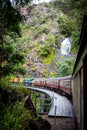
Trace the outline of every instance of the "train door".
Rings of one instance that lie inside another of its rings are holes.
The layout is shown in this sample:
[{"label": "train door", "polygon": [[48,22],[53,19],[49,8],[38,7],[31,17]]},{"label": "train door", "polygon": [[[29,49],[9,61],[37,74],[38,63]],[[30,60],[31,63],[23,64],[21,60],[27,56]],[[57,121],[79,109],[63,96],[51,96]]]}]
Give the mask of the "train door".
[{"label": "train door", "polygon": [[86,55],[83,61],[83,98],[84,106],[83,107],[84,111],[83,115],[84,117],[84,129],[87,128],[87,55]]}]

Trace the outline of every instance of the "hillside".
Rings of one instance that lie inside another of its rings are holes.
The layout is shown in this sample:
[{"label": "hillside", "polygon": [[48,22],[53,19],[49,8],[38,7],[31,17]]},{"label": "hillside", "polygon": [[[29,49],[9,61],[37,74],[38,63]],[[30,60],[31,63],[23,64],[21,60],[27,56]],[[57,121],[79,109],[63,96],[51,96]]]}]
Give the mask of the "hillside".
[{"label": "hillside", "polygon": [[[24,68],[25,67],[27,72],[26,75],[28,77],[53,77],[58,76],[58,73],[61,73],[60,70],[62,66],[59,64],[66,64],[65,67],[70,70],[68,71],[70,72],[66,72],[64,76],[72,73],[73,64],[75,59],[74,54],[75,52],[71,51],[69,55],[62,55],[60,51],[61,43],[65,38],[69,37],[74,29],[73,27],[75,26],[75,22],[74,20],[70,20],[70,18],[59,9],[54,8],[50,3],[44,3],[46,4],[30,5],[21,8],[21,9],[22,14],[25,16],[25,19],[21,26],[22,32],[22,37],[16,42],[18,47],[22,52],[23,50],[26,54],[26,64],[24,64]],[[67,67],[71,64],[70,68]],[[72,25],[71,27],[71,23],[72,21]],[[65,31],[64,29],[65,27]]]}]

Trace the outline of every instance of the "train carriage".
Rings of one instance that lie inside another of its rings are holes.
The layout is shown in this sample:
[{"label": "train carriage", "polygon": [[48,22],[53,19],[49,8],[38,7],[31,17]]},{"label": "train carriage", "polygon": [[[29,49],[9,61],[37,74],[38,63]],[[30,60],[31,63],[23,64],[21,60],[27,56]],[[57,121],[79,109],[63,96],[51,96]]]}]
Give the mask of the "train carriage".
[{"label": "train carriage", "polygon": [[71,79],[63,79],[61,80],[60,81],[60,89],[64,91],[66,93],[70,95],[72,94],[71,91]]},{"label": "train carriage", "polygon": [[71,74],[70,76],[55,78],[35,78],[33,84],[33,86],[42,87],[48,88],[52,90],[57,92],[62,91],[64,91],[66,94],[71,95]]},{"label": "train carriage", "polygon": [[83,22],[80,38],[79,43],[80,46],[79,49],[76,60],[73,71],[72,78],[72,87],[73,99],[73,103],[76,113],[77,120],[78,122],[79,130],[86,130],[87,128],[86,129],[87,125],[87,16],[85,16]]},{"label": "train carriage", "polygon": [[59,89],[59,80],[56,78],[48,78],[47,81],[47,87],[54,88],[55,90],[55,88]]},{"label": "train carriage", "polygon": [[35,78],[33,82],[33,86],[41,86],[46,87],[47,86],[47,82],[46,78]]}]

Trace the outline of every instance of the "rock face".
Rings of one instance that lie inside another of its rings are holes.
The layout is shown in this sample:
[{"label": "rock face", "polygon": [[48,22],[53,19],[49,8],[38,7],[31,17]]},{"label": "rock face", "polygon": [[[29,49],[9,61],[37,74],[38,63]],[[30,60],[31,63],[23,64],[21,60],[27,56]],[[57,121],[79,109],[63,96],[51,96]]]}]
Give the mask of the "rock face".
[{"label": "rock face", "polygon": [[[32,5],[20,8],[22,13],[25,17],[23,31],[22,30],[23,35],[21,36],[26,40],[22,41],[22,42],[25,49],[29,49],[28,50],[26,61],[26,64],[24,65],[27,71],[26,77],[36,77],[34,78],[41,77],[55,77],[58,73],[59,72],[57,64],[58,60],[61,59],[63,60],[63,56],[62,56],[60,51],[61,43],[65,38],[60,32],[58,20],[60,16],[62,16],[64,15],[60,12],[62,11],[58,11],[52,7],[51,6],[51,9],[49,5],[46,6],[45,4],[40,4],[36,5]],[[45,48],[42,50],[43,46]],[[46,51],[50,51],[50,53],[48,52]],[[45,55],[46,53],[47,55],[47,56]],[[46,49],[47,48],[49,49]],[[46,56],[43,56],[44,55]]]}]

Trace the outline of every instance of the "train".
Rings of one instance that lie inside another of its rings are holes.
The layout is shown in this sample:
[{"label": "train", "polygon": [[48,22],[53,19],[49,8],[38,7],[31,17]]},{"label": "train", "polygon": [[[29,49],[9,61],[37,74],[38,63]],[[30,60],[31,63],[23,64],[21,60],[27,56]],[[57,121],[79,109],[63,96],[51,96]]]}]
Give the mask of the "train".
[{"label": "train", "polygon": [[87,14],[85,17],[84,15],[83,25],[82,23],[82,28],[80,36],[79,44],[79,48],[75,63],[72,75],[72,86],[71,84],[72,88],[73,102],[73,105],[75,110],[76,118],[77,116],[78,128],[80,130],[86,130],[87,128],[86,129],[87,125]]},{"label": "train", "polygon": [[13,83],[19,84],[17,83],[19,83],[25,86],[28,86],[41,87],[45,89],[46,88],[47,90],[47,88],[53,91],[57,92],[61,94],[64,94],[71,95],[71,75],[68,75],[70,76],[55,78],[14,78],[10,81]]},{"label": "train", "polygon": [[68,75],[70,76],[55,78],[35,78],[33,82],[33,86],[35,86],[47,88],[57,92],[61,92],[65,93],[69,95],[71,95],[72,91],[71,93],[71,75]]}]

